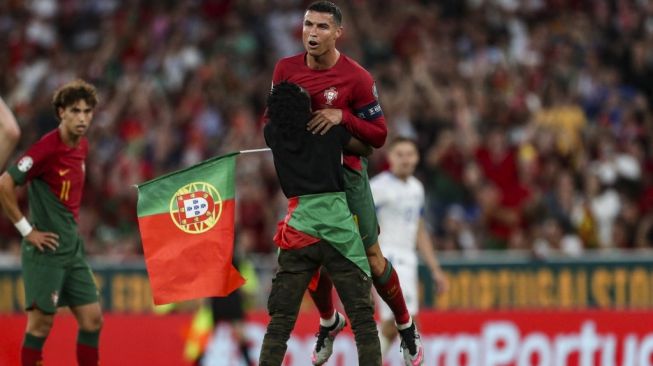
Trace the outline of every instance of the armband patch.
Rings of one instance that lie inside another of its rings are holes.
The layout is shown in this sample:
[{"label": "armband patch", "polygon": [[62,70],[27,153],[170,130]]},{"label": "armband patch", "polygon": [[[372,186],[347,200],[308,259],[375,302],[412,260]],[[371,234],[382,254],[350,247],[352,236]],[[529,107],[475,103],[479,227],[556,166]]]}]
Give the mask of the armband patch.
[{"label": "armband patch", "polygon": [[357,109],[355,111],[356,116],[362,119],[369,121],[373,120],[384,115],[380,105],[377,100],[365,106]]}]

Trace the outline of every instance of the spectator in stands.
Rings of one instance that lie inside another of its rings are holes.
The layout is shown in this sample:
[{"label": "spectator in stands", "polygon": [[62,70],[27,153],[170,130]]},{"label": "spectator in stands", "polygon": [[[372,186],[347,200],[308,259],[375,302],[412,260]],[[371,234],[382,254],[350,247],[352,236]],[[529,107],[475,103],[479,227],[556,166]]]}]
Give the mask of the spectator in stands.
[{"label": "spectator in stands", "polygon": [[[532,190],[543,197],[555,196],[555,177],[563,170],[580,182],[593,179],[589,162],[600,159],[597,149],[605,134],[614,135],[613,154],[633,157],[640,169],[637,176],[626,162],[626,173],[635,184],[611,186],[616,197],[625,192],[631,197],[653,197],[653,152],[648,143],[653,135],[651,105],[653,98],[653,64],[648,45],[653,42],[653,33],[648,25],[651,5],[644,1],[618,2],[506,2],[486,1],[426,2],[414,0],[385,3],[373,0],[342,3],[346,14],[358,14],[345,22],[351,25],[341,45],[342,51],[355,57],[376,77],[391,134],[417,136],[420,152],[425,158],[415,173],[424,179],[432,227],[442,227],[450,204],[462,204],[475,236],[495,229],[493,221],[476,221],[474,208],[490,203],[492,194],[474,194],[460,177],[477,160],[474,150],[486,139],[487,126],[498,125],[506,147],[521,151],[523,144],[532,144],[539,172]],[[297,52],[299,28],[283,19],[297,19],[302,10],[302,2],[213,1],[146,3],[117,0],[85,3],[48,1],[28,2],[4,2],[0,4],[0,44],[7,45],[0,55],[0,93],[11,107],[23,130],[17,150],[23,150],[56,124],[48,111],[49,96],[57,85],[77,74],[94,83],[106,103],[98,110],[89,155],[98,165],[88,169],[87,202],[82,210],[99,225],[80,223],[92,254],[110,254],[123,258],[139,254],[134,220],[116,220],[117,207],[134,207],[135,193],[129,185],[224,152],[263,146],[259,120],[274,60]],[[260,153],[238,169],[261,168],[247,173],[248,181],[263,181],[248,206],[269,209],[249,224],[259,238],[267,238],[283,208],[267,202],[279,195],[269,157]],[[602,218],[580,214],[573,222],[585,248],[596,247],[589,223]],[[508,187],[482,163],[480,181],[485,193],[502,193]],[[0,228],[0,251],[15,250],[18,239],[12,227],[3,224]],[[651,199],[634,223],[638,232],[646,231]],[[496,203],[520,216],[521,202],[507,204],[500,194]],[[612,227],[626,206],[616,205],[606,227]],[[273,252],[273,246],[260,240],[255,249],[262,254]],[[603,231],[595,239],[611,248],[612,235]],[[573,186],[573,196],[586,196],[584,183]],[[381,169],[381,160],[371,160],[371,174]],[[509,236],[501,235],[498,248],[509,247]],[[518,225],[522,232],[542,220]],[[126,169],[132,173],[126,184],[121,175]],[[594,192],[583,207],[600,198]],[[641,151],[634,151],[635,141],[643,141]],[[649,242],[638,235],[640,244]]]}]

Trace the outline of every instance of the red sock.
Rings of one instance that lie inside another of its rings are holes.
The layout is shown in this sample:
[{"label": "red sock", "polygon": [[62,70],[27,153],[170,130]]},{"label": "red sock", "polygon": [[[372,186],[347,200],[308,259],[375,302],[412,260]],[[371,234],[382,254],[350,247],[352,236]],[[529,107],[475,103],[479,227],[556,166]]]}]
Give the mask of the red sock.
[{"label": "red sock", "polygon": [[21,366],[39,366],[43,365],[42,356],[42,349],[36,349],[25,347],[23,346],[21,350]]},{"label": "red sock", "polygon": [[42,349],[46,339],[45,337],[38,337],[33,335],[29,333],[25,333],[22,346],[21,353],[21,366],[41,366],[43,363],[42,353]]},{"label": "red sock", "polygon": [[390,308],[394,315],[397,324],[407,324],[410,320],[410,315],[407,308],[399,280],[396,272],[389,261],[386,260],[386,267],[382,276],[373,278],[373,282],[378,294]]},{"label": "red sock", "polygon": [[98,348],[90,346],[83,344],[77,343],[77,359],[79,366],[96,366],[99,364],[98,358],[99,360]]},{"label": "red sock", "polygon": [[329,319],[333,316],[335,309],[333,303],[332,296],[332,292],[333,284],[328,275],[324,272],[320,273],[320,274],[316,289],[313,291],[308,291],[313,300],[319,312],[322,319]]}]

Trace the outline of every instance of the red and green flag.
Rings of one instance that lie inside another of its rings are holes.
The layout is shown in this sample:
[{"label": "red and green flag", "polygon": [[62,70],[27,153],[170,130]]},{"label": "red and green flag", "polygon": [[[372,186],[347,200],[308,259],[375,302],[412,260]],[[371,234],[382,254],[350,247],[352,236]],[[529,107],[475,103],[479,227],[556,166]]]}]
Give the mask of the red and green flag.
[{"label": "red and green flag", "polygon": [[137,212],[146,265],[155,305],[213,296],[226,296],[243,284],[244,280],[232,263],[234,235],[234,218],[235,200],[234,177],[236,152],[207,160],[192,167],[165,175],[138,185],[138,199]]},{"label": "red and green flag", "polygon": [[329,243],[345,257],[356,265],[370,277],[371,271],[362,240],[355,220],[351,213],[347,203],[346,194],[342,192],[329,192],[324,193],[305,195],[289,199],[288,212],[284,220],[278,224],[277,232],[274,238],[275,243],[282,249],[294,249],[317,242],[321,239]]}]

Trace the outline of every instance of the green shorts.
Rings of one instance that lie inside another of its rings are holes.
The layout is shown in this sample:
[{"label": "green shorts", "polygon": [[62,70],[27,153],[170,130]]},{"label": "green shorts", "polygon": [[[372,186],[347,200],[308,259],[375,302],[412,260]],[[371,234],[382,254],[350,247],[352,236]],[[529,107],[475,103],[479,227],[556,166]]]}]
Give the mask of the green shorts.
[{"label": "green shorts", "polygon": [[367,172],[367,159],[361,158],[363,168],[360,172],[344,166],[344,174],[345,190],[348,206],[358,225],[361,238],[366,249],[378,242],[379,226],[372,194],[369,183],[369,178]]},{"label": "green shorts", "polygon": [[98,290],[93,275],[89,266],[83,258],[77,257],[71,263],[65,266],[55,266],[29,261],[23,261],[22,270],[24,285],[26,310],[37,308],[47,314],[55,314],[57,307],[67,306],[74,307],[99,302]]}]

